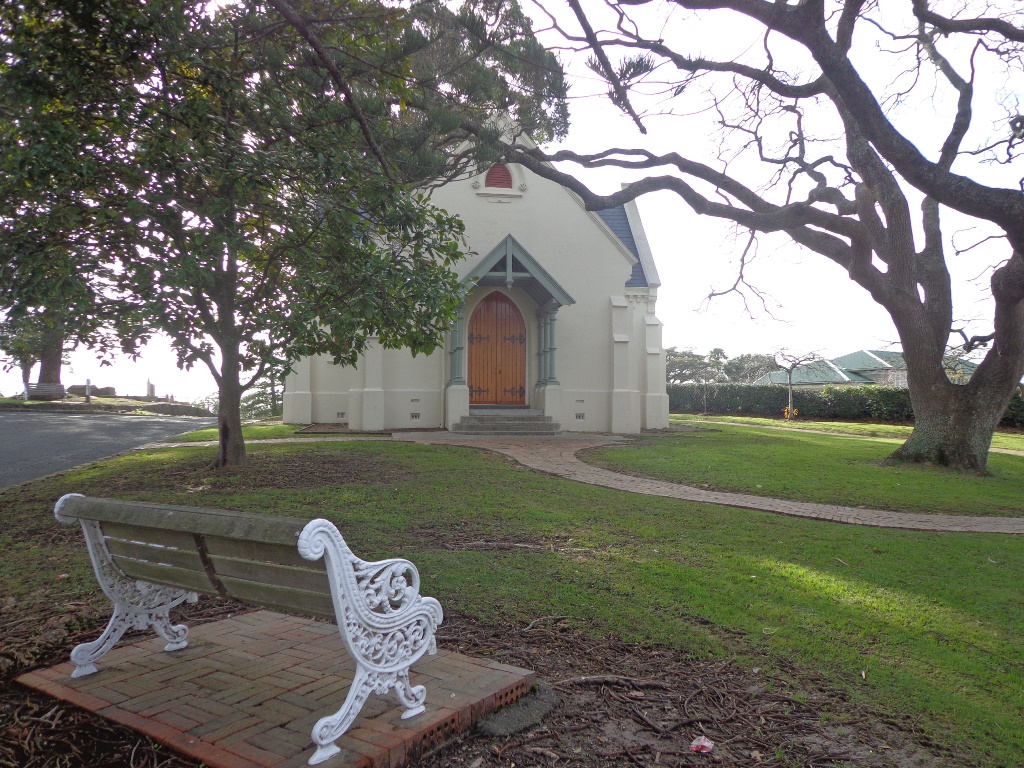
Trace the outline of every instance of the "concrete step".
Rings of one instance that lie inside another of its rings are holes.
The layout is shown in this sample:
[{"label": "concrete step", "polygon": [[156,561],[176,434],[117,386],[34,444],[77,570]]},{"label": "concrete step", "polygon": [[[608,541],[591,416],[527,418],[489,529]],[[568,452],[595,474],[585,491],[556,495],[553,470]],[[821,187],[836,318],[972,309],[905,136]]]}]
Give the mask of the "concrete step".
[{"label": "concrete step", "polygon": [[560,425],[552,421],[551,417],[544,416],[542,412],[537,410],[525,411],[515,411],[496,409],[483,412],[475,410],[468,416],[464,416],[452,429],[452,433],[479,435],[546,435],[559,434],[561,430]]},{"label": "concrete step", "polygon": [[551,417],[541,416],[527,417],[523,418],[507,416],[499,416],[471,416],[462,418],[460,423],[469,424],[500,424],[504,423],[531,424],[536,424],[551,423]]}]

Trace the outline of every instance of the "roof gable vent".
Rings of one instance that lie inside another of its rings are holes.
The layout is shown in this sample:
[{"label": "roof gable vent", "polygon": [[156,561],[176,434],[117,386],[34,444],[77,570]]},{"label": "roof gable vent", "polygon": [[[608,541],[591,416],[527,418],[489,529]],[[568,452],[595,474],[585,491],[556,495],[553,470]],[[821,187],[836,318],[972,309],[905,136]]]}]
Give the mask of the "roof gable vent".
[{"label": "roof gable vent", "polygon": [[485,178],[485,187],[492,188],[502,188],[513,189],[513,180],[512,175],[509,169],[505,164],[498,163],[490,167]]}]

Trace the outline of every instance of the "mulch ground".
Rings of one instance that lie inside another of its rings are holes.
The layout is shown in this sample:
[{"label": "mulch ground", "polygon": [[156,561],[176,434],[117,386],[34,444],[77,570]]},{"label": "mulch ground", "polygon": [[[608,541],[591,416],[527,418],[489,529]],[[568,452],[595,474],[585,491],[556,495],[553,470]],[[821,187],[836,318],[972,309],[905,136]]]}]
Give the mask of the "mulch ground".
[{"label": "mulch ground", "polygon": [[[214,490],[248,490],[269,488],[290,489],[327,487],[346,485],[375,485],[396,483],[405,476],[405,471],[396,465],[356,451],[347,451],[342,454],[337,450],[310,445],[301,453],[288,452],[276,453],[271,446],[249,453],[246,465],[227,472],[210,467],[209,456],[179,462],[147,478],[145,491],[198,492]],[[137,476],[105,476],[101,483],[85,486],[87,493],[99,496],[118,496],[139,492]]]},{"label": "mulch ground", "polygon": [[[935,768],[959,764],[955,756],[927,743],[910,723],[864,710],[826,682],[771,659],[773,672],[732,659],[713,661],[691,659],[675,650],[605,638],[598,640],[565,626],[564,617],[544,617],[523,625],[495,626],[457,614],[448,616],[438,636],[441,647],[533,669],[556,690],[560,703],[537,726],[503,738],[473,732],[420,761],[422,768],[472,768],[526,766],[684,766],[715,765],[773,767],[899,766],[903,768]],[[107,617],[103,608],[84,605],[80,616],[26,615],[7,625],[0,643],[6,668],[0,681],[0,765],[4,768],[200,768],[194,761],[181,757],[130,730],[73,707],[28,692],[9,680],[27,668],[63,662],[73,644],[95,637]],[[206,600],[182,613],[189,623],[213,620],[246,609],[226,601]],[[712,753],[691,753],[690,742],[703,735],[715,743]]]}]

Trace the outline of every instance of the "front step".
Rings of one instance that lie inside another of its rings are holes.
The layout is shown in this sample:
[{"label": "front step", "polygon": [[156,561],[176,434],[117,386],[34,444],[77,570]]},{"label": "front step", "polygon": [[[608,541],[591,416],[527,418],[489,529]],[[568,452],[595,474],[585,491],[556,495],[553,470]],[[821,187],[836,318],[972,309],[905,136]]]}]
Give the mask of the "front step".
[{"label": "front step", "polygon": [[552,421],[551,417],[544,416],[541,411],[532,409],[513,410],[497,409],[474,409],[469,416],[465,416],[450,430],[454,433],[472,435],[555,435],[561,432],[560,425]]}]

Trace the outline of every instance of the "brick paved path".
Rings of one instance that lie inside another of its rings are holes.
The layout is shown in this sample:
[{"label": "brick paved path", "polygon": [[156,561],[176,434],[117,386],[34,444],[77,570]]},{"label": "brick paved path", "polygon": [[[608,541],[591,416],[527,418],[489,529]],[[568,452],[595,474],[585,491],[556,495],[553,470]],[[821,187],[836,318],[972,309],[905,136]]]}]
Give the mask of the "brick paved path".
[{"label": "brick paved path", "polygon": [[641,494],[735,507],[843,523],[878,527],[930,531],[1013,534],[1024,534],[1024,518],[1009,518],[896,512],[794,501],[737,493],[710,491],[679,484],[630,476],[586,464],[576,456],[582,450],[623,442],[623,437],[571,433],[550,437],[461,436],[448,433],[396,433],[392,438],[430,444],[460,445],[499,452],[530,468],[578,482]]},{"label": "brick paved path", "polygon": [[[786,500],[740,493],[711,491],[675,483],[635,477],[588,465],[579,459],[577,454],[587,449],[627,442],[629,438],[619,436],[578,433],[533,437],[461,435],[441,431],[431,432],[396,432],[390,439],[424,444],[453,445],[476,448],[501,453],[532,469],[578,482],[634,493],[727,506],[842,523],[877,527],[926,531],[1013,534],[1024,534],[1024,517],[995,517],[899,512]],[[247,441],[251,443],[305,442],[315,438],[287,438],[274,440]],[[319,438],[324,440],[389,439],[385,437],[376,438],[325,435]],[[167,446],[182,447],[182,443],[149,445],[145,448]]]}]

